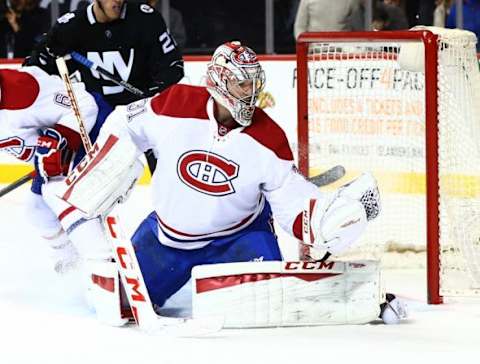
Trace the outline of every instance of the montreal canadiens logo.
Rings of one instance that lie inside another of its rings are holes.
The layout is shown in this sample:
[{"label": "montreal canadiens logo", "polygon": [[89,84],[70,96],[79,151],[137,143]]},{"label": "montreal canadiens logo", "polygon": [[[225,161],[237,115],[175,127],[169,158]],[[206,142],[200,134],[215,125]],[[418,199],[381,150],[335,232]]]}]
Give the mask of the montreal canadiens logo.
[{"label": "montreal canadiens logo", "polygon": [[238,175],[239,165],[219,155],[196,150],[185,153],[179,159],[177,165],[177,170],[180,180],[191,188],[203,193],[215,196],[222,196],[231,194],[235,192],[232,182]]}]

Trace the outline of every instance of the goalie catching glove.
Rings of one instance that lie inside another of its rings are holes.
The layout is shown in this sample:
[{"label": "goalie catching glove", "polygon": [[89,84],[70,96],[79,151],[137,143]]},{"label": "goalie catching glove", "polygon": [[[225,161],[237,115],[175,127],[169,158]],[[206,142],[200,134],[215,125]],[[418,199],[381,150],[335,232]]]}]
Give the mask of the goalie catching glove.
[{"label": "goalie catching glove", "polygon": [[316,199],[307,200],[307,205],[303,212],[303,240],[305,244],[312,246],[324,253],[336,255],[344,251],[354,243],[364,231],[368,221],[377,217],[381,209],[379,193],[376,181],[372,174],[366,172],[351,182],[339,188],[333,195],[322,200]]}]

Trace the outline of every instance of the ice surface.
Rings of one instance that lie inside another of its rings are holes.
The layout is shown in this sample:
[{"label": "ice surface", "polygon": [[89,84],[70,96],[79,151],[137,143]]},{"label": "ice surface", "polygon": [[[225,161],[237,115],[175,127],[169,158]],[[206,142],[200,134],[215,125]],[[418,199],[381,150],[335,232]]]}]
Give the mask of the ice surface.
[{"label": "ice surface", "polygon": [[[46,247],[24,218],[22,201],[29,188],[24,186],[0,199],[0,311],[2,315],[0,326],[0,364],[130,363],[134,364],[153,363],[242,363],[319,363],[336,359],[340,362],[383,363],[420,361],[463,362],[463,358],[469,358],[469,362],[478,363],[480,350],[480,304],[473,302],[430,306],[426,304],[425,272],[421,270],[391,270],[384,273],[387,289],[408,300],[411,317],[401,324],[388,326],[375,323],[369,325],[296,328],[225,330],[206,337],[189,339],[145,335],[134,327],[114,328],[99,324],[83,298],[81,275],[77,272],[62,277],[53,272]],[[151,208],[148,197],[148,187],[139,186],[134,192],[126,207],[121,211],[130,233]],[[190,294],[188,285],[170,300],[163,313],[188,315],[190,308]],[[292,256],[296,250],[295,243],[281,234],[285,255]]]}]

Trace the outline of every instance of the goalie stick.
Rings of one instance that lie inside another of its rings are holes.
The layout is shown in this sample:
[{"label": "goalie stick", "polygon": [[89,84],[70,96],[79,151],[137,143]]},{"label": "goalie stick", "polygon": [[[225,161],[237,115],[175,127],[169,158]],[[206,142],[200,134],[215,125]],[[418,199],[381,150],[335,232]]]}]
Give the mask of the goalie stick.
[{"label": "goalie stick", "polygon": [[[114,213],[114,205],[111,210],[102,216],[102,220],[106,234],[112,246],[121,280],[135,320],[139,328],[146,333],[155,333],[159,332],[183,336],[196,336],[219,331],[223,325],[223,321],[212,318],[199,319],[185,318],[175,318],[160,316],[155,312],[146,287],[140,267],[131,242],[123,232],[118,214]],[[75,114],[81,130],[85,130],[70,80],[68,70],[64,59],[60,56],[56,61],[58,70],[65,84],[68,93],[71,98],[72,108]],[[87,133],[80,133],[86,151],[91,151],[91,143]]]}]

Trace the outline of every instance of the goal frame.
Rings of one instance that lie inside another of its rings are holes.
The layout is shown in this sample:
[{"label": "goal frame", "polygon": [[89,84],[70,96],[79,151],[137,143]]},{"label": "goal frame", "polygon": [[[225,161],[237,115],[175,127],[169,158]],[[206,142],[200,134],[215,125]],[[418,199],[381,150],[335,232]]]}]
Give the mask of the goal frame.
[{"label": "goal frame", "polygon": [[308,107],[308,63],[309,57],[308,52],[310,43],[335,41],[340,43],[345,42],[366,41],[379,42],[384,41],[423,42],[425,51],[425,117],[426,199],[427,285],[427,299],[430,304],[443,304],[443,298],[440,294],[440,241],[439,200],[438,135],[438,96],[437,92],[438,72],[438,36],[430,31],[426,30],[416,30],[414,31],[378,31],[356,32],[309,32],[303,33],[298,37],[296,46],[297,66],[297,126],[298,160],[299,170],[307,177],[309,172],[309,158],[308,147],[309,133],[308,124],[309,120]]}]

